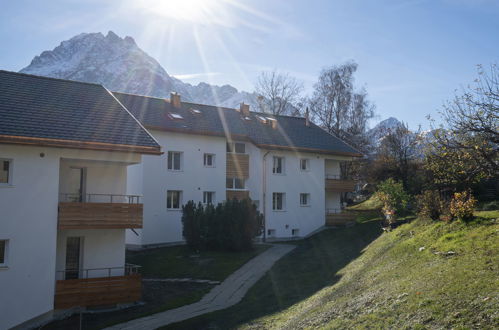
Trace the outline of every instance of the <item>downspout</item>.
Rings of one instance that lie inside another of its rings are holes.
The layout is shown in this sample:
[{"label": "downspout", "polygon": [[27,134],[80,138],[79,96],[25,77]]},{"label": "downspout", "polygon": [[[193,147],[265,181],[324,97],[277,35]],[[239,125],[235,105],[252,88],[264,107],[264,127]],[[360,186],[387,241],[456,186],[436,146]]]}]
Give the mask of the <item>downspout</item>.
[{"label": "downspout", "polygon": [[266,242],[266,170],[266,157],[270,152],[271,151],[267,151],[263,156],[262,161],[263,170],[262,173],[262,177],[263,197],[263,212],[262,210],[263,216],[263,231],[264,229],[263,236],[263,242]]}]

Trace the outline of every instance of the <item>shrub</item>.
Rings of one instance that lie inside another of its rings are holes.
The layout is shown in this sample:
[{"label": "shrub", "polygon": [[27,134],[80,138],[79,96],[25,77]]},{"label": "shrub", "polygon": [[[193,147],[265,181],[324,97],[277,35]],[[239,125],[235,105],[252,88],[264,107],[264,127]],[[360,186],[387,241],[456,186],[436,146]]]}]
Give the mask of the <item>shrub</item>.
[{"label": "shrub", "polygon": [[445,201],[441,198],[439,192],[434,190],[425,190],[422,194],[417,196],[416,198],[418,210],[418,215],[422,217],[429,218],[433,220],[439,220],[441,215],[445,214],[446,208]]},{"label": "shrub", "polygon": [[216,206],[211,205],[195,204],[192,200],[184,205],[182,218],[183,228],[183,234],[189,247],[199,250],[218,250],[239,251],[252,249],[252,244],[255,237],[260,235],[263,225],[263,216],[257,210],[255,205],[249,200],[245,200],[239,201],[234,199],[221,203]]},{"label": "shrub", "polygon": [[473,212],[477,203],[476,199],[472,195],[468,190],[463,192],[458,192],[454,194],[450,202],[450,213],[453,218],[456,218],[462,221],[467,222],[473,219]]},{"label": "shrub", "polygon": [[389,178],[378,185],[377,197],[381,200],[383,204],[382,211],[390,223],[395,222],[397,215],[404,214],[408,205],[410,200],[410,196],[404,189],[402,183],[397,182],[393,179]]}]

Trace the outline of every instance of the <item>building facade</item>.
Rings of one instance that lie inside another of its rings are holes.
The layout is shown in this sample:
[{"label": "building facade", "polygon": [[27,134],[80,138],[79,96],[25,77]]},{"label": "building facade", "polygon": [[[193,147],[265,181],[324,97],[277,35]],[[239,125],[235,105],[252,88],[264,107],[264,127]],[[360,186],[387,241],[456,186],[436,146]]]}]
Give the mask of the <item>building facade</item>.
[{"label": "building facade", "polygon": [[[29,327],[50,319],[55,310],[65,310],[70,308],[109,305],[134,301],[140,298],[140,278],[131,266],[125,264],[125,231],[129,228],[140,228],[142,224],[142,205],[139,197],[127,195],[127,167],[140,163],[142,154],[160,154],[159,145],[113,96],[101,86],[0,71],[0,199],[0,328]],[[135,136],[131,138],[120,129]]]},{"label": "building facade", "polygon": [[265,216],[264,238],[272,239],[298,238],[306,236],[327,224],[334,224],[342,219],[341,193],[354,190],[353,181],[344,179],[340,170],[340,162],[350,161],[360,153],[302,117],[276,116],[250,111],[248,105],[241,105],[240,110],[182,102],[179,95],[173,94],[170,100],[120,93],[114,93],[123,105],[131,111],[158,141],[165,153],[160,157],[145,156],[141,165],[130,167],[128,177],[128,193],[141,193],[144,197],[144,225],[142,230],[127,232],[127,244],[134,247],[183,242],[181,215],[181,206],[190,200],[203,203],[216,203],[235,198],[250,198]]}]

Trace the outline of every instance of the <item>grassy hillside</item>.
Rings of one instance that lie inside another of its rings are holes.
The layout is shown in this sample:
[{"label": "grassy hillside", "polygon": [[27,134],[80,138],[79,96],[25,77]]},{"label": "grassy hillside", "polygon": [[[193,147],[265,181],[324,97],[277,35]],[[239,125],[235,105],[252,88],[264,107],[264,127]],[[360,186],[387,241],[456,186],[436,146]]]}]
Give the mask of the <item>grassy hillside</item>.
[{"label": "grassy hillside", "polygon": [[450,224],[420,220],[404,225],[389,233],[380,233],[378,224],[374,221],[363,223],[351,228],[326,231],[300,243],[297,249],[274,266],[269,274],[256,284],[241,303],[229,309],[170,326],[169,328],[307,328],[311,327],[348,328],[497,328],[499,324],[499,226],[497,221],[498,211],[478,213],[483,218],[469,225],[458,222]]}]

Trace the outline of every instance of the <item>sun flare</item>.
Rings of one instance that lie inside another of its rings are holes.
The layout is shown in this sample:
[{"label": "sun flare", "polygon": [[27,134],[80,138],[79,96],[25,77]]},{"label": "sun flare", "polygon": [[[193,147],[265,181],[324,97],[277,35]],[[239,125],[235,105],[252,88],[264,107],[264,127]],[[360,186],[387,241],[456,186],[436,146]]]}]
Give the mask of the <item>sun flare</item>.
[{"label": "sun flare", "polygon": [[135,1],[131,2],[132,6],[138,9],[159,17],[183,21],[208,25],[215,24],[221,24],[221,21],[227,18],[227,10],[224,5],[228,0],[143,0],[141,1]]}]

